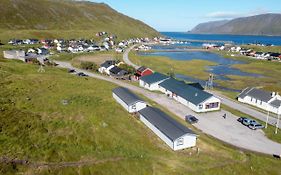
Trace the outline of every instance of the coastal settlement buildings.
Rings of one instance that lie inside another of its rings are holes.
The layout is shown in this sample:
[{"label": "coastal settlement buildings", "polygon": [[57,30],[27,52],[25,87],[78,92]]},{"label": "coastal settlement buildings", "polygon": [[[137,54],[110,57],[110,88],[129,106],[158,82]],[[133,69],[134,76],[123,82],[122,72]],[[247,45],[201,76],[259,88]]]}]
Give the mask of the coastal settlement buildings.
[{"label": "coastal settlement buildings", "polygon": [[122,87],[117,88],[113,89],[113,98],[126,109],[129,113],[133,113],[138,112],[140,120],[174,151],[192,147],[196,146],[197,135],[191,130],[180,123],[167,114],[156,108],[147,106],[145,102],[136,95],[127,89]]},{"label": "coastal settlement buildings", "polygon": [[113,92],[113,98],[120,104],[130,113],[132,113],[140,111],[140,110],[145,108],[147,105],[143,100],[129,90],[125,88],[121,87],[120,87],[113,89],[112,94]]},{"label": "coastal settlement buildings", "polygon": [[274,92],[270,92],[255,88],[251,87],[247,87],[249,88],[244,89],[238,96],[237,98],[240,102],[248,104],[262,109],[276,114],[281,114],[281,97],[278,93]]},{"label": "coastal settlement buildings", "polygon": [[139,84],[142,87],[151,91],[159,90],[159,84],[168,79],[169,79],[169,77],[163,74],[156,72],[150,75],[140,77]]},{"label": "coastal settlement buildings", "polygon": [[187,84],[183,81],[180,81],[162,74],[157,72],[150,75],[147,75],[140,78],[139,85],[144,88],[153,91],[159,91],[165,94],[169,97],[172,98],[196,112],[206,112],[215,111],[220,109],[221,100],[209,93],[204,91],[203,87],[199,84],[197,83]]},{"label": "coastal settlement buildings", "polygon": [[140,120],[158,136],[162,140],[172,149],[175,151],[196,146],[196,142],[197,136],[194,132],[177,121],[160,110],[156,108],[151,107],[147,107],[139,111],[140,116]]}]

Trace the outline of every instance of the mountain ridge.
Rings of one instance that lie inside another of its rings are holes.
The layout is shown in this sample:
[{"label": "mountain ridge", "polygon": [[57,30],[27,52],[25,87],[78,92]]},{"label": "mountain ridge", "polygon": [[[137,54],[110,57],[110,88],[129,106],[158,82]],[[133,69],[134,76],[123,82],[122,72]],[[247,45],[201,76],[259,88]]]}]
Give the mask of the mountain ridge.
[{"label": "mountain ridge", "polygon": [[[139,20],[127,16],[118,12],[105,3],[98,3],[86,1],[71,1],[65,0],[61,1],[53,0],[8,0],[1,0],[0,13],[0,31],[2,31],[6,34],[0,34],[0,37],[14,34],[18,37],[32,36],[37,37],[40,32],[44,33],[49,37],[59,37],[59,33],[64,36],[69,36],[68,31],[78,32],[77,36],[86,37],[91,36],[100,31],[106,31],[121,37],[121,38],[136,37],[146,37],[158,36],[160,35],[156,30]],[[17,31],[27,31],[27,34],[20,35]],[[82,31],[89,31],[82,35],[81,35]]]},{"label": "mountain ridge", "polygon": [[262,35],[281,36],[281,14],[273,13],[267,13],[269,14],[264,14],[246,17],[242,17],[233,19],[225,22],[226,23],[217,24],[221,21],[213,21],[199,24],[190,31],[190,33],[199,34],[228,34],[249,35]]}]

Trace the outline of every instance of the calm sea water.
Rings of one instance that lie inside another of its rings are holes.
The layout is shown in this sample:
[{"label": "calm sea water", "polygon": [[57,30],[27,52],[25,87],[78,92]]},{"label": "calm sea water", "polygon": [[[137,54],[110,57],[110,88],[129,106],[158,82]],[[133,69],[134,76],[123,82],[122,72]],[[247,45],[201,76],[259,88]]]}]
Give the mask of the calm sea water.
[{"label": "calm sea water", "polygon": [[235,43],[236,44],[242,44],[255,43],[270,44],[277,45],[281,46],[281,36],[259,36],[239,35],[228,35],[208,34],[193,34],[178,32],[162,32],[162,34],[166,36],[174,39],[183,40],[207,40],[226,41],[231,41]]}]

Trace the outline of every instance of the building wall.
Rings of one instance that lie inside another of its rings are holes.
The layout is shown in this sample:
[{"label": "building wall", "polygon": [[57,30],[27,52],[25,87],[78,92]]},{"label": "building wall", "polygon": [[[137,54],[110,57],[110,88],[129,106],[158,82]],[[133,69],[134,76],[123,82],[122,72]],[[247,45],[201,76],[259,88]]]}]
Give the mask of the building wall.
[{"label": "building wall", "polygon": [[[199,111],[202,112],[206,112],[215,111],[220,109],[221,100],[213,96],[212,97],[208,99],[202,103],[203,107],[203,109],[199,109],[199,104],[198,107]],[[210,103],[218,103],[218,107],[216,108],[212,108],[206,109],[206,105]]]},{"label": "building wall", "polygon": [[[188,148],[196,146],[196,142],[197,138],[195,135],[191,135],[187,134],[179,138],[174,141],[174,150],[179,150]],[[178,145],[180,140],[182,139],[183,140],[183,144],[182,145]]]},{"label": "building wall", "polygon": [[122,98],[121,100],[114,92],[113,94],[113,98],[120,104],[129,112],[129,107],[123,100],[122,102]]},{"label": "building wall", "polygon": [[4,58],[9,59],[15,59],[20,60],[24,62],[25,62],[25,53],[26,52],[22,51],[18,50],[20,51],[3,51],[3,54]]},{"label": "building wall", "polygon": [[159,130],[147,120],[141,115],[140,116],[140,120],[149,128],[163,141],[172,149],[174,150],[174,146],[173,148],[174,144],[172,140],[171,140]]},{"label": "building wall", "polygon": [[166,79],[150,84],[146,83],[142,80],[139,81],[139,85],[142,87],[144,87],[144,88],[149,90],[152,91],[159,91],[160,89],[159,88],[159,84],[166,80]]},{"label": "building wall", "polygon": [[138,102],[129,106],[129,113],[132,113],[137,112],[147,107],[147,104],[144,102]]},{"label": "building wall", "polygon": [[245,96],[247,97],[241,98],[239,96],[238,101],[239,101],[243,103],[245,103],[262,109],[266,111],[269,111],[273,113],[277,114],[281,112],[281,108],[278,112],[278,108],[274,107],[270,105],[270,102],[275,100],[275,99],[279,97],[277,96],[273,97],[269,102],[265,102],[260,100],[258,100],[249,96]]}]

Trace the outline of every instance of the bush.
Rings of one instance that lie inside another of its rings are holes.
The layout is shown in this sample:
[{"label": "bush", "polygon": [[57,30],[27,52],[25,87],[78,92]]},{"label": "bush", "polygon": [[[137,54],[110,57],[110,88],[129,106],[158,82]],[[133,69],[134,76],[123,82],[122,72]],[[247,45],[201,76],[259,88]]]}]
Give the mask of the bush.
[{"label": "bush", "polygon": [[120,68],[127,71],[129,74],[135,73],[136,69],[135,71],[135,68],[129,65],[125,64],[122,64],[118,67]]},{"label": "bush", "polygon": [[98,69],[98,68],[97,64],[96,64],[92,62],[81,62],[80,65],[81,68],[87,70],[97,71]]}]

